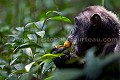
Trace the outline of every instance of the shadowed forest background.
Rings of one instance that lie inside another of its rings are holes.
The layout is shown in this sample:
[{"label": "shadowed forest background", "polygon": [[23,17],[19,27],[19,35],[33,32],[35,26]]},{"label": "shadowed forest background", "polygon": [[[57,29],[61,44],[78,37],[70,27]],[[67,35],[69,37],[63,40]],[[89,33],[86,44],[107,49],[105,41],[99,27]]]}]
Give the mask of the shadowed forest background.
[{"label": "shadowed forest background", "polygon": [[[64,80],[63,75],[68,75],[68,77],[74,77],[78,74],[80,74],[75,70],[71,70],[63,71],[64,73],[61,78],[60,72],[56,72],[56,68],[54,64],[51,59],[62,55],[54,55],[50,54],[51,49],[56,45],[59,44],[63,44],[70,32],[73,26],[74,21],[74,17],[83,9],[86,7],[94,5],[102,5],[107,9],[113,11],[119,18],[120,16],[120,0],[0,0],[0,80],[52,80],[53,76],[58,78],[54,80]],[[96,57],[92,56],[94,60],[94,58]]]}]

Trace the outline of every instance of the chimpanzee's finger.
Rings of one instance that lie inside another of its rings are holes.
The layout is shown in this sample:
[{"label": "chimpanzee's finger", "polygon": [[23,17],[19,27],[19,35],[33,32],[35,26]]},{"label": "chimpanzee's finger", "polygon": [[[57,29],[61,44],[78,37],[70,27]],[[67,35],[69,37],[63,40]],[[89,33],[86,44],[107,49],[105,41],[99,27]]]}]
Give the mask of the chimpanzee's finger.
[{"label": "chimpanzee's finger", "polygon": [[52,52],[53,54],[58,53],[60,53],[64,51],[65,49],[65,47],[59,47],[61,48],[56,48],[52,50]]},{"label": "chimpanzee's finger", "polygon": [[68,50],[64,50],[62,53],[66,54],[64,55],[69,55],[70,52]]},{"label": "chimpanzee's finger", "polygon": [[51,53],[52,53],[58,49],[54,47],[51,51]]}]

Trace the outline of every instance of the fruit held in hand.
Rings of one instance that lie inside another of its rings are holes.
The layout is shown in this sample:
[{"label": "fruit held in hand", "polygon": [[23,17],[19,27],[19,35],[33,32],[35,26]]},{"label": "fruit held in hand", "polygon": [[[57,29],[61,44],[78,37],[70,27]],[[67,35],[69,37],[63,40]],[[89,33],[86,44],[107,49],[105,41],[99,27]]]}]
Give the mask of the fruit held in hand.
[{"label": "fruit held in hand", "polygon": [[64,45],[59,45],[55,46],[55,48],[66,47],[64,48],[68,48],[72,45],[71,44],[67,39],[64,43]]},{"label": "fruit held in hand", "polygon": [[56,48],[65,47],[62,45],[58,45],[56,46],[54,47]]},{"label": "fruit held in hand", "polygon": [[72,45],[71,44],[67,39],[64,43],[64,47],[67,48],[68,48]]}]

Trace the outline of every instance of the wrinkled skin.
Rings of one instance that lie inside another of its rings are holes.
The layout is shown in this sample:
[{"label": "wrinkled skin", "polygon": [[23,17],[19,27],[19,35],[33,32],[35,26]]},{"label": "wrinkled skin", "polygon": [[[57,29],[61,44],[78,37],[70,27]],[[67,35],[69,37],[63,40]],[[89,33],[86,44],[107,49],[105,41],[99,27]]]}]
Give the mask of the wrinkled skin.
[{"label": "wrinkled skin", "polygon": [[[73,58],[75,58],[84,57],[85,55],[86,50],[87,50],[93,47],[96,47],[96,50],[95,55],[98,56],[104,56],[110,53],[111,52],[118,52],[120,51],[119,49],[120,45],[118,44],[119,42],[119,30],[120,26],[119,21],[115,14],[112,13],[108,11],[102,7],[98,6],[91,6],[89,7],[88,7],[84,10],[81,11],[79,15],[75,17],[74,22],[74,26],[72,30],[71,29],[71,33],[68,37],[68,40],[72,43],[74,44],[73,51],[73,53],[72,54],[68,54],[71,52],[69,52],[64,48],[66,47],[54,48],[52,51],[52,53],[61,53],[66,54],[60,58],[57,58],[53,59],[53,60],[55,64],[58,68],[81,68],[85,65],[77,61],[70,64],[66,64],[66,61],[68,61]],[[116,39],[113,41],[107,41],[107,39],[114,39],[112,38]],[[101,41],[96,41],[98,39]],[[91,41],[88,39],[92,39]],[[105,38],[106,40],[106,41],[104,40]],[[77,79],[79,80],[81,78]]]}]

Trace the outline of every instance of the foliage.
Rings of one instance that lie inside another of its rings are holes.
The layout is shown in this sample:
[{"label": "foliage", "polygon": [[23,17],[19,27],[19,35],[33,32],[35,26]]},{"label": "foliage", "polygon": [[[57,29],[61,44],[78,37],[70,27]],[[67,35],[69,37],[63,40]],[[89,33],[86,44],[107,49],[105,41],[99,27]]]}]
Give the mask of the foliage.
[{"label": "foliage", "polygon": [[[66,39],[72,27],[73,21],[74,16],[83,8],[90,5],[99,5],[103,4],[101,1],[103,0],[92,0],[93,1],[87,0],[18,0],[9,0],[11,1],[5,0],[0,0],[0,8],[1,6],[0,13],[0,80],[28,80],[33,79],[42,80],[50,80],[54,78],[57,80],[64,80],[62,76],[65,75],[66,75],[66,79],[67,78],[71,75],[72,78],[79,75],[84,75],[85,73],[91,76],[93,75],[90,73],[88,73],[95,70],[90,68],[94,67],[92,65],[98,64],[99,69],[96,71],[96,75],[103,66],[100,65],[108,65],[106,64],[118,60],[119,56],[120,55],[112,55],[108,56],[103,60],[100,59],[95,57],[93,53],[95,53],[90,51],[88,53],[92,54],[90,55],[85,55],[90,57],[86,58],[89,59],[89,64],[87,64],[85,70],[80,70],[80,72],[77,71],[79,70],[60,70],[56,70],[56,68],[53,62],[52,63],[52,58],[63,56],[60,54],[50,54],[52,47],[58,44],[63,44],[63,43]],[[104,0],[104,6],[110,10],[116,11],[116,15],[120,16],[119,12],[119,6],[120,0]],[[64,74],[60,75],[61,72],[67,72]],[[68,74],[69,72],[69,76],[67,76],[66,74]],[[72,74],[70,74],[71,71]]]}]

